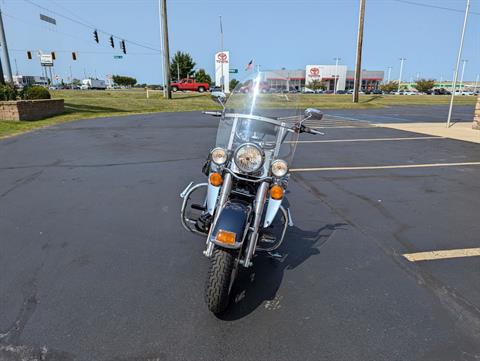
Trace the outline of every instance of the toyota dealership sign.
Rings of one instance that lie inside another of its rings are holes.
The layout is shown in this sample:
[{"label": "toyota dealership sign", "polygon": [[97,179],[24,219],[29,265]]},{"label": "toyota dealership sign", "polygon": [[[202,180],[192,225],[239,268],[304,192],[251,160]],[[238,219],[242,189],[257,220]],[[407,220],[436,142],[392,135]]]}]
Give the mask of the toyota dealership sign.
[{"label": "toyota dealership sign", "polygon": [[322,66],[318,65],[307,65],[306,68],[306,77],[305,82],[308,87],[308,84],[315,80],[321,80],[322,78]]}]

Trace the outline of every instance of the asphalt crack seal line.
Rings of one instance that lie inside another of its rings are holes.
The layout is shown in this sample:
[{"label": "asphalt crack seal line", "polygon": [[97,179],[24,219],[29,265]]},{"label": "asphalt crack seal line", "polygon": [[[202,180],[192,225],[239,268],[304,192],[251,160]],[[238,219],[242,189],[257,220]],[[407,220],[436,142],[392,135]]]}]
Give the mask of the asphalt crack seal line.
[{"label": "asphalt crack seal line", "polygon": [[457,163],[440,163],[418,164],[390,165],[378,166],[356,166],[334,167],[328,167],[306,168],[296,168],[289,170],[292,172],[304,172],[325,171],[329,171],[368,170],[396,169],[421,168],[447,167],[462,166],[479,166],[480,162],[461,162]]},{"label": "asphalt crack seal line", "polygon": [[480,335],[480,309],[475,305],[438,280],[432,275],[421,268],[412,263],[402,261],[397,255],[395,250],[384,244],[384,241],[377,238],[368,232],[362,227],[349,219],[345,213],[326,200],[325,196],[321,192],[298,173],[293,178],[304,189],[315,196],[325,206],[368,239],[374,242],[382,251],[387,256],[396,264],[408,275],[414,279],[418,284],[423,286],[435,295],[439,301],[451,314],[455,318],[462,321],[462,328],[465,333],[472,335]]},{"label": "asphalt crack seal line", "polygon": [[480,256],[480,248],[468,248],[466,249],[462,249],[442,250],[432,251],[413,253],[403,254],[404,257],[411,262],[424,261],[430,260],[447,259],[469,257]]}]

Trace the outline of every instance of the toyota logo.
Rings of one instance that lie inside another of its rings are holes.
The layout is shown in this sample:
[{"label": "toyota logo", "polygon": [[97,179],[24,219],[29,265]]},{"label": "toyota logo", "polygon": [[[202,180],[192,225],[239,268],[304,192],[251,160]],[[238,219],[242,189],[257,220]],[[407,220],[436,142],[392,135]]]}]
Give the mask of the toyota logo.
[{"label": "toyota logo", "polygon": [[221,63],[226,63],[228,61],[228,57],[226,53],[219,53],[217,56],[217,61]]},{"label": "toyota logo", "polygon": [[316,67],[312,67],[314,68],[310,68],[310,75],[314,76],[318,76],[320,73],[320,69]]}]

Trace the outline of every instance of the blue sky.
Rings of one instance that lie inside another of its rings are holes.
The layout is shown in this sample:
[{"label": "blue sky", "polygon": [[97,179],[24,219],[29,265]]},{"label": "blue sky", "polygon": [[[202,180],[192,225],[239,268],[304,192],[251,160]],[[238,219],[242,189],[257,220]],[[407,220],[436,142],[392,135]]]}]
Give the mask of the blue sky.
[{"label": "blue sky", "polygon": [[[231,52],[231,67],[240,68],[240,77],[247,62],[252,58],[265,69],[285,68],[294,69],[303,68],[308,64],[331,64],[337,55],[350,70],[354,67],[358,6],[358,0],[168,0],[171,55],[177,50],[187,51],[194,57],[198,68],[204,68],[213,76],[214,54],[219,48],[219,14],[223,17],[225,48]],[[102,78],[107,74],[134,75],[140,82],[161,83],[161,56],[154,51],[133,45],[129,39],[159,50],[158,0],[0,0],[11,55],[12,69],[15,74],[15,58],[20,74],[41,74],[38,59],[27,60],[25,50],[56,51],[57,57],[55,72],[66,79],[71,65],[74,77],[83,78],[84,73]],[[385,70],[392,65],[392,78],[398,78],[400,56],[407,58],[403,79],[408,80],[420,73],[420,77],[452,79],[463,18],[465,0],[410,0],[422,4],[459,9],[460,12],[417,6],[396,0],[367,0],[365,28],[363,69]],[[473,80],[480,71],[480,15],[472,14],[469,19],[463,58],[467,59],[465,80]],[[114,50],[108,45],[108,36],[100,32],[100,44],[94,43],[91,29],[39,8],[33,3],[126,39],[127,54],[122,60],[113,60],[113,54],[120,54],[118,47]],[[39,20],[40,13],[56,18],[58,25],[52,26]],[[471,11],[480,13],[480,1],[473,0]],[[78,61],[72,62],[70,54],[73,50],[78,53]]]}]

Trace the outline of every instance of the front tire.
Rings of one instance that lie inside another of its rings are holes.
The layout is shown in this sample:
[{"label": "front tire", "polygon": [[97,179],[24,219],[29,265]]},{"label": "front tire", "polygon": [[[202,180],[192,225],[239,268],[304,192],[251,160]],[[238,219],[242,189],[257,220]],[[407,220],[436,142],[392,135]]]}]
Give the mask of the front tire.
[{"label": "front tire", "polygon": [[203,87],[199,87],[198,90],[198,92],[203,93],[205,90],[205,88]]},{"label": "front tire", "polygon": [[177,92],[178,91],[178,87],[174,86],[173,86],[171,90],[174,92]]},{"label": "front tire", "polygon": [[235,261],[235,257],[233,252],[229,250],[220,248],[215,248],[210,259],[210,266],[205,288],[205,299],[208,309],[215,314],[220,314],[227,308],[229,301],[229,295],[234,267]]}]

